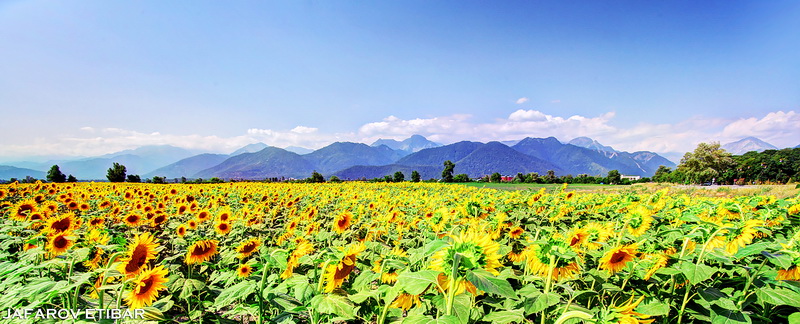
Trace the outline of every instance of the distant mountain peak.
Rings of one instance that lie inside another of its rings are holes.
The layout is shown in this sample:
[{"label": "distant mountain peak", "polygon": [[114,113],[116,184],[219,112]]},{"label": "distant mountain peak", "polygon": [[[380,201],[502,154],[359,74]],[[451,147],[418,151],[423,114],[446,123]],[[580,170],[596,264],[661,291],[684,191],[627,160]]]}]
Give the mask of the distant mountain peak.
[{"label": "distant mountain peak", "polygon": [[568,144],[591,149],[602,152],[612,152],[616,153],[618,151],[609,146],[603,145],[597,141],[588,137],[578,137],[568,142]]},{"label": "distant mountain peak", "polygon": [[755,137],[749,136],[737,141],[733,142],[722,145],[722,148],[731,153],[736,155],[740,155],[748,152],[753,151],[761,152],[765,150],[774,149],[778,149],[775,146]]},{"label": "distant mountain peak", "polygon": [[261,142],[257,143],[254,143],[246,145],[245,146],[238,149],[230,154],[230,156],[234,156],[245,153],[254,153],[262,150],[268,147],[270,147],[266,144]]},{"label": "distant mountain peak", "polygon": [[384,145],[394,150],[403,151],[407,153],[411,153],[419,151],[423,149],[438,147],[442,146],[441,144],[433,142],[421,135],[415,134],[406,139],[402,141],[398,141],[393,139],[379,139],[374,142],[369,146],[377,147],[381,145]]}]

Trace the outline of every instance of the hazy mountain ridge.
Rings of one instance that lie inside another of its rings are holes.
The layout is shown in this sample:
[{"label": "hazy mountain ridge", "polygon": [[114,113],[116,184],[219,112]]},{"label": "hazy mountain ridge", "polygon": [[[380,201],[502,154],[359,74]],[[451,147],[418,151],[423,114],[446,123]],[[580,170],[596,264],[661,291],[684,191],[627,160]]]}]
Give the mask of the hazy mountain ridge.
[{"label": "hazy mountain ridge", "polygon": [[[416,135],[404,141],[379,140],[370,145],[348,142],[336,142],[307,154],[300,154],[261,143],[250,144],[235,151],[230,155],[206,153],[188,156],[153,168],[154,161],[162,161],[191,153],[190,151],[166,146],[153,146],[119,152],[105,156],[71,161],[54,161],[65,174],[73,174],[81,180],[104,180],[107,170],[115,162],[125,165],[129,174],[139,174],[146,178],[161,176],[169,178],[186,178],[261,179],[274,177],[297,178],[306,178],[315,170],[326,176],[336,175],[343,179],[375,178],[401,171],[409,178],[411,171],[416,170],[421,173],[423,178],[440,178],[443,161],[449,160],[456,163],[455,173],[465,173],[472,177],[479,177],[496,172],[511,176],[520,173],[536,172],[543,175],[549,170],[555,171],[557,175],[573,174],[604,175],[611,170],[617,170],[624,174],[646,176],[652,175],[660,164],[673,168],[675,164],[652,152],[620,152],[589,138],[575,138],[571,142],[589,147],[564,144],[553,137],[543,138],[527,138],[516,141],[494,142],[485,143],[465,141],[440,146],[422,136]],[[157,152],[164,152],[165,157],[160,157]],[[398,148],[393,150],[387,143]],[[505,143],[515,143],[511,147]]]},{"label": "hazy mountain ridge", "polygon": [[740,140],[722,145],[722,148],[731,153],[735,155],[741,155],[750,151],[762,152],[766,150],[773,149],[773,150],[778,149],[776,146],[754,137],[746,137]]}]

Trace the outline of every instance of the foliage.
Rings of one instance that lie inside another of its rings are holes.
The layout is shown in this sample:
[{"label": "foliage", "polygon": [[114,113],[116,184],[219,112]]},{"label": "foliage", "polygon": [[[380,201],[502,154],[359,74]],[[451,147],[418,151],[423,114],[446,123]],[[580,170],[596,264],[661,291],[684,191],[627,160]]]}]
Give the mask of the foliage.
[{"label": "foliage", "polygon": [[[147,319],[154,322],[263,323],[577,323],[713,322],[717,323],[792,322],[800,311],[800,197],[781,199],[761,194],[729,198],[692,197],[663,189],[655,192],[606,194],[574,192],[566,184],[554,191],[504,191],[431,183],[291,183],[149,184],[93,183],[38,183],[0,185],[0,304],[7,309],[46,307],[67,309],[144,307]],[[152,293],[152,301],[141,297],[136,304],[130,300],[144,289]]]},{"label": "foliage", "polygon": [[405,177],[403,173],[401,171],[397,171],[394,173],[393,180],[395,182],[401,182],[405,181]]},{"label": "foliage", "polygon": [[67,178],[67,176],[61,172],[59,166],[57,165],[53,165],[48,172],[46,177],[47,181],[52,182],[61,183],[66,182]]},{"label": "foliage", "polygon": [[616,170],[610,170],[607,175],[606,178],[607,183],[612,184],[620,184],[622,180],[621,178],[621,174]]},{"label": "foliage", "polygon": [[127,182],[134,183],[140,183],[141,181],[141,177],[138,175],[127,175]]},{"label": "foliage", "polygon": [[414,182],[419,182],[420,180],[420,175],[418,171],[414,170],[413,170],[411,174],[411,181]]},{"label": "foliage", "polygon": [[464,183],[471,182],[471,180],[467,174],[465,174],[461,173],[463,174],[458,174],[454,176],[453,181],[457,183]]},{"label": "foliage", "polygon": [[685,181],[691,183],[700,183],[709,182],[718,178],[727,170],[733,167],[734,163],[730,153],[721,148],[719,143],[715,142],[713,143],[700,143],[693,152],[687,152],[682,158],[677,170],[682,172],[685,177]]},{"label": "foliage", "polygon": [[445,182],[453,182],[453,174],[455,166],[455,165],[452,161],[448,160],[447,160],[442,164],[444,164],[444,168],[442,172],[442,181]]},{"label": "foliage", "polygon": [[319,173],[317,171],[313,171],[313,172],[310,178],[307,179],[306,182],[313,183],[320,183],[325,182],[325,180],[323,176]]},{"label": "foliage", "polygon": [[490,178],[490,182],[498,183],[501,182],[502,178],[501,174],[497,172],[495,172],[491,174]]},{"label": "foliage", "polygon": [[126,167],[116,162],[114,162],[112,167],[108,169],[107,174],[107,178],[109,182],[124,182],[126,178]]},{"label": "foliage", "polygon": [[67,182],[76,182],[79,180],[71,174],[67,177],[66,183]]}]

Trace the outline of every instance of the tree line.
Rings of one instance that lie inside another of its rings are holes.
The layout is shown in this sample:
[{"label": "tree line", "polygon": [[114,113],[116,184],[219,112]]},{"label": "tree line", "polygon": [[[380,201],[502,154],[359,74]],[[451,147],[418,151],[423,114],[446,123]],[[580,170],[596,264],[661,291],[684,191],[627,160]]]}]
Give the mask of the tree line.
[{"label": "tree line", "polygon": [[766,150],[762,152],[751,151],[741,155],[733,155],[721,148],[720,143],[700,143],[694,151],[686,153],[675,170],[661,165],[653,177],[653,181],[692,184],[734,184],[738,185],[751,184],[783,184],[800,182],[800,148],[790,148],[778,150]]}]

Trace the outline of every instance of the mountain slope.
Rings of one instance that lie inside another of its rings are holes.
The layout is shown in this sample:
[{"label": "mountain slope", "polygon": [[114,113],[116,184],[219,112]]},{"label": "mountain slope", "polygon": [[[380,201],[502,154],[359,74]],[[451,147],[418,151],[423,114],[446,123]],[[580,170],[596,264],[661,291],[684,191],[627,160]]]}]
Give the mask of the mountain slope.
[{"label": "mountain slope", "polygon": [[731,153],[735,155],[741,155],[750,151],[762,152],[762,151],[770,149],[779,149],[773,145],[754,137],[747,137],[737,141],[733,142],[722,145],[722,148]]},{"label": "mountain slope", "polygon": [[12,178],[16,178],[19,180],[25,179],[28,176],[38,179],[43,180],[47,177],[45,172],[30,169],[4,165],[0,165],[0,179],[5,180],[9,180]]},{"label": "mountain slope", "polygon": [[206,153],[186,158],[155,170],[147,173],[142,176],[145,178],[151,178],[155,176],[170,178],[190,177],[201,171],[215,166],[221,163],[230,157],[229,155],[221,154],[214,154]]},{"label": "mountain slope", "polygon": [[384,145],[372,147],[362,143],[340,142],[336,142],[313,152],[302,156],[313,165],[316,170],[324,175],[358,165],[384,165],[391,164],[397,160],[400,156],[397,152]]},{"label": "mountain slope", "polygon": [[301,156],[295,153],[274,147],[267,147],[260,151],[253,153],[245,153],[234,156],[227,159],[218,165],[201,171],[192,176],[196,178],[206,178],[217,177],[225,179],[262,179],[272,177],[306,178],[310,176],[314,169],[313,165]]},{"label": "mountain slope", "polygon": [[429,166],[410,166],[394,164],[389,165],[375,166],[354,166],[337,172],[333,174],[343,180],[352,180],[382,178],[387,175],[393,176],[395,172],[399,171],[403,173],[406,180],[410,180],[412,171],[418,171],[422,180],[441,178],[443,167]]},{"label": "mountain slope", "polygon": [[453,162],[461,160],[481,146],[486,144],[475,142],[463,141],[435,148],[424,149],[404,157],[396,162],[396,164],[405,165],[425,165],[442,166],[444,161],[449,160]]}]

